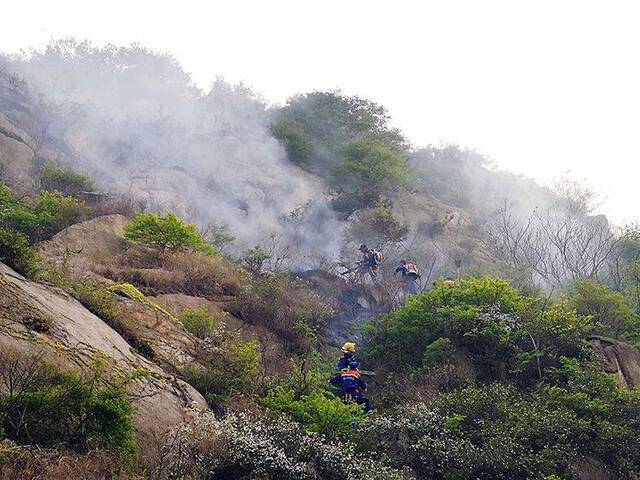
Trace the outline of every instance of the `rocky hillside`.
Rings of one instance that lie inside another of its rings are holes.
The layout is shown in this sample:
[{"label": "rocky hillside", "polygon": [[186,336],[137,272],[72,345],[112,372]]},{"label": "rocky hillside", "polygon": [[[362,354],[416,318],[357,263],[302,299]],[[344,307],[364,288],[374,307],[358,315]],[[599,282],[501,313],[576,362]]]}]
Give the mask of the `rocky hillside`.
[{"label": "rocky hillside", "polygon": [[[494,170],[484,156],[455,146],[414,148],[377,103],[333,91],[295,95],[283,106],[269,106],[247,88],[218,82],[207,92],[195,88],[176,60],[138,46],[101,48],[66,39],[32,55],[0,60],[0,478],[258,480],[632,479],[640,477],[640,232],[632,226],[620,233],[590,209],[590,193],[574,183],[551,190],[511,174]],[[372,270],[354,268],[362,242],[384,253],[386,259]],[[353,342],[359,369],[340,373],[336,365],[344,342]],[[402,259],[417,262],[422,278],[415,284],[395,270]],[[111,89],[95,89],[96,78]]]},{"label": "rocky hillside", "polygon": [[106,361],[109,375],[130,374],[135,371],[145,371],[144,376],[131,385],[131,397],[135,406],[136,437],[140,446],[153,448],[154,442],[172,428],[185,421],[185,410],[193,401],[205,405],[203,397],[188,384],[163,370],[159,365],[142,356],[116,332],[102,320],[84,308],[78,301],[59,289],[31,282],[2,264],[0,268],[0,344],[5,357],[38,355],[57,366],[66,370],[87,369],[96,361]]}]

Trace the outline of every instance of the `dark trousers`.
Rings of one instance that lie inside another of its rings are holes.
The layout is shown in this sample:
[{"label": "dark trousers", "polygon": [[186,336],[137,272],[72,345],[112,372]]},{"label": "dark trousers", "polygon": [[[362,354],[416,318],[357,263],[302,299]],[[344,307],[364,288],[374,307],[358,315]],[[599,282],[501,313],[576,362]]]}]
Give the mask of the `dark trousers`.
[{"label": "dark trousers", "polygon": [[355,390],[350,391],[343,394],[345,399],[352,401],[360,405],[364,405],[365,413],[367,413],[372,410],[371,405],[369,399],[366,398],[362,392]]}]

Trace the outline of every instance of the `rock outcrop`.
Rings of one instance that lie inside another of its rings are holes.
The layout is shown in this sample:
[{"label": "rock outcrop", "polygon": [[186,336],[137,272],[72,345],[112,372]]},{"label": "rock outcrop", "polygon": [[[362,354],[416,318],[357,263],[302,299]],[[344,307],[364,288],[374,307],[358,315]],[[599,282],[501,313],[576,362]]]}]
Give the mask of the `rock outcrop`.
[{"label": "rock outcrop", "polygon": [[136,432],[141,449],[151,448],[166,431],[185,420],[185,407],[194,401],[205,405],[205,400],[191,386],[167,373],[157,365],[141,356],[117,333],[99,318],[87,310],[78,302],[60,289],[31,282],[18,274],[0,262],[0,351],[4,353],[14,352],[20,354],[42,354],[46,359],[62,368],[85,370],[96,358],[106,361],[110,373],[125,373],[144,368],[150,373],[131,387],[135,413]]},{"label": "rock outcrop", "polygon": [[620,383],[630,388],[635,388],[640,386],[640,350],[633,346],[610,338],[597,336],[591,336],[589,340],[603,367],[606,372],[616,375]]}]

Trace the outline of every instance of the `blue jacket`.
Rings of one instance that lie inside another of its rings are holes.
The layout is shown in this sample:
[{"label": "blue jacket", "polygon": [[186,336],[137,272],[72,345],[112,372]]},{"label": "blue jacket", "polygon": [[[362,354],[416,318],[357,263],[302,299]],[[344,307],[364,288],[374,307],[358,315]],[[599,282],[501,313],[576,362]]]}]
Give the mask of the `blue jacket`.
[{"label": "blue jacket", "polygon": [[367,389],[367,385],[361,377],[361,372],[358,370],[351,370],[347,369],[334,376],[330,381],[330,383],[340,388],[340,395],[359,393]]},{"label": "blue jacket", "polygon": [[353,361],[354,361],[354,354],[350,352],[343,352],[343,353],[337,364],[337,370],[340,371],[344,370],[349,368],[349,363]]}]

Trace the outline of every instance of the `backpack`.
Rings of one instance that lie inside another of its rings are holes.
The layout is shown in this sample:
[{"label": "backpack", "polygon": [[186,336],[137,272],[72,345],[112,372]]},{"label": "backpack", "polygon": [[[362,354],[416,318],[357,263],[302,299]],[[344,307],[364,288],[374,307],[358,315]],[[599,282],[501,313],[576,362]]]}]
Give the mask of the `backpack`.
[{"label": "backpack", "polygon": [[406,274],[411,276],[415,278],[417,278],[420,276],[419,273],[417,266],[413,263],[407,263],[405,266],[406,270]]},{"label": "backpack", "polygon": [[383,262],[384,262],[385,258],[383,252],[374,250],[374,257],[377,265]]}]

